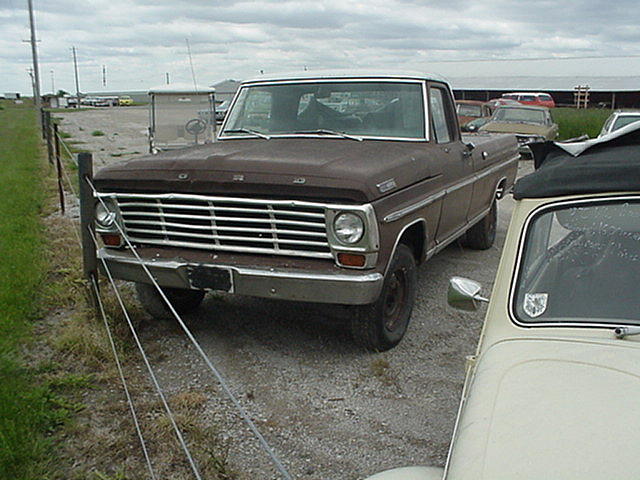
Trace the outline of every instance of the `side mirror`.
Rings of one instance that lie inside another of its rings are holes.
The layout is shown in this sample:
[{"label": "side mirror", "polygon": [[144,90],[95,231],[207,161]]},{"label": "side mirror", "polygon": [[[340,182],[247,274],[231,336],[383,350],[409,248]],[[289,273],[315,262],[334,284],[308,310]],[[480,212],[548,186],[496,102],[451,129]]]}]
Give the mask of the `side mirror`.
[{"label": "side mirror", "polygon": [[[473,151],[475,149],[475,145],[471,142],[465,144],[469,151]],[[474,131],[472,130],[470,129],[470,131]],[[469,128],[471,128],[470,126]]]},{"label": "side mirror", "polygon": [[448,304],[456,309],[468,311],[477,311],[481,302],[488,302],[488,299],[480,295],[481,287],[479,283],[469,279],[461,277],[452,277],[449,282],[449,286],[448,290],[447,299]]}]

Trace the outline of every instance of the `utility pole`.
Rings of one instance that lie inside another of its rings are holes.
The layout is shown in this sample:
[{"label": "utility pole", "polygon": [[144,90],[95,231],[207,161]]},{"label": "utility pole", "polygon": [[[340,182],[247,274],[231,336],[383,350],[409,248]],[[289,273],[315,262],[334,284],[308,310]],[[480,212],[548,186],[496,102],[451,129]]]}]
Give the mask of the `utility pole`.
[{"label": "utility pole", "polygon": [[166,83],[167,85],[170,84],[169,72],[167,72],[165,73],[166,79]]},{"label": "utility pole", "polygon": [[54,77],[54,69],[50,70],[51,78],[51,83],[52,95],[54,95],[56,94],[55,90]]},{"label": "utility pole", "polygon": [[36,95],[35,84],[33,69],[34,68],[28,68],[27,71],[30,77],[31,85],[34,98],[35,98]]},{"label": "utility pole", "polygon": [[102,83],[105,88],[107,84],[106,77],[106,67],[104,64],[102,67]]},{"label": "utility pole", "polygon": [[76,50],[75,46],[72,47],[74,66],[75,77],[76,91],[76,108],[80,108],[80,93],[78,75],[77,59],[76,54]]},{"label": "utility pole", "polygon": [[30,40],[32,52],[33,68],[34,99],[35,108],[37,109],[39,118],[41,119],[41,100],[40,91],[39,70],[37,52],[35,25],[32,0],[28,0],[29,15],[30,23],[30,31],[31,33]]}]

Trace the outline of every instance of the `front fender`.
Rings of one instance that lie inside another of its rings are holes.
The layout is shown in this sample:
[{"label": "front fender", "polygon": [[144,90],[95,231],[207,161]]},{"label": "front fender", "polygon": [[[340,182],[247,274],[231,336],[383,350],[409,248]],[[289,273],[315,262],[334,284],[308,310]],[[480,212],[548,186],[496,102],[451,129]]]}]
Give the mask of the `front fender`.
[{"label": "front fender", "polygon": [[439,467],[412,466],[414,467],[408,467],[398,468],[379,473],[378,473],[364,480],[442,480],[444,473],[444,469]]}]

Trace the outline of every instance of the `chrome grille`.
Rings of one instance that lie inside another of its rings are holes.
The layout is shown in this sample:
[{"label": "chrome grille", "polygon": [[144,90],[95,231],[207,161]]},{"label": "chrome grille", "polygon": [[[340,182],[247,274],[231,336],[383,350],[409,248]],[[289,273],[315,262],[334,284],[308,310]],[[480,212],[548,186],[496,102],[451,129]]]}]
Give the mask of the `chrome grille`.
[{"label": "chrome grille", "polygon": [[332,258],[326,234],[324,205],[307,202],[272,200],[264,200],[179,194],[150,195],[146,194],[113,194],[108,196],[115,199],[121,214],[125,232],[132,243],[181,247],[224,251],[258,253],[324,258]]}]

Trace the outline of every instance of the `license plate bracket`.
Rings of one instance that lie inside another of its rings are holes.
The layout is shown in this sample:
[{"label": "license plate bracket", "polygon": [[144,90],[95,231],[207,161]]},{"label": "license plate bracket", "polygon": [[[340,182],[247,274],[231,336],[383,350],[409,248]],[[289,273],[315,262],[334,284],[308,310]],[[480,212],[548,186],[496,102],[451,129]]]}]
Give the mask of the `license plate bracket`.
[{"label": "license plate bracket", "polygon": [[233,278],[231,270],[223,267],[214,267],[202,265],[197,265],[188,267],[188,278],[193,288],[229,292],[233,292]]}]

